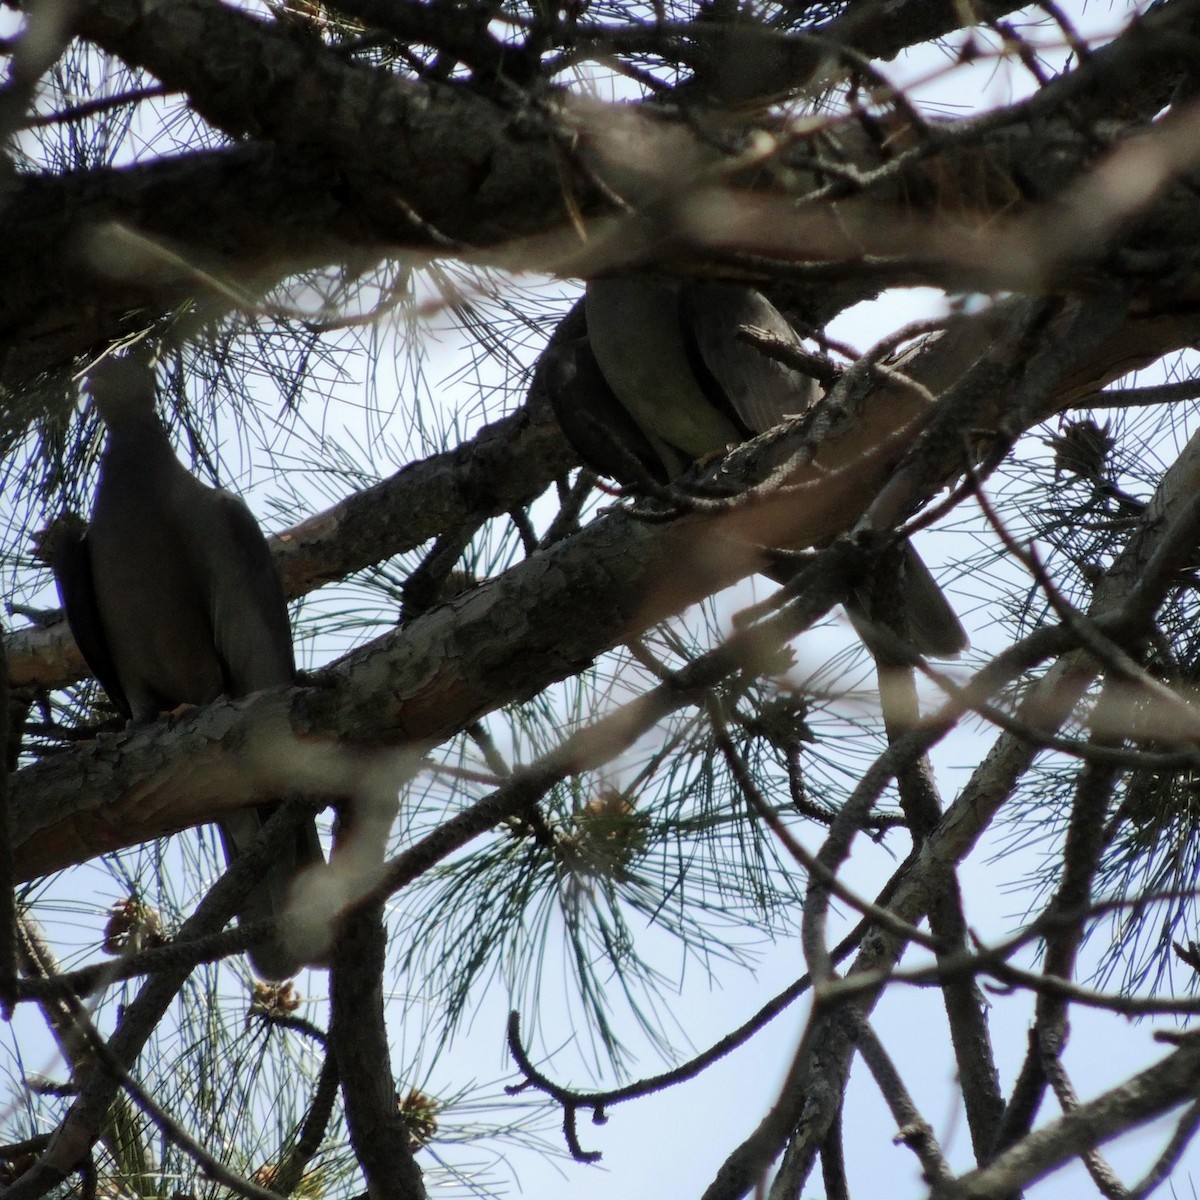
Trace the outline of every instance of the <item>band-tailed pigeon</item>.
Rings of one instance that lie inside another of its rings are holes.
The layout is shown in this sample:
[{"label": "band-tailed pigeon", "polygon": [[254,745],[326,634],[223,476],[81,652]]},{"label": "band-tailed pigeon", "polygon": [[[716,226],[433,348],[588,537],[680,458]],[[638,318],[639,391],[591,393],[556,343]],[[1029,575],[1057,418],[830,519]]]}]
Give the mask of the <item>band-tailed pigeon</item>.
[{"label": "band-tailed pigeon", "polygon": [[[264,537],[249,509],[237,495],[201,484],[179,463],[156,413],[153,371],[130,360],[109,359],[96,366],[89,378],[89,393],[109,429],[89,528],[64,533],[54,555],[54,572],[68,621],[83,656],[117,708],[135,723],[153,722],[162,712],[183,704],[206,705],[222,694],[236,697],[294,681],[294,657],[282,583]],[[323,859],[312,819],[303,823],[241,906],[239,922],[252,922],[281,914],[295,872]],[[246,848],[275,808],[268,804],[225,815],[219,826],[229,860]],[[264,978],[285,979],[303,966],[274,939],[250,950],[251,965]]]},{"label": "band-tailed pigeon", "polygon": [[[585,302],[586,337],[554,346],[547,374],[547,390],[562,429],[586,464],[628,486],[637,486],[639,471],[661,483],[674,480],[700,459],[714,455],[808,409],[820,397],[818,383],[740,340],[737,330],[747,325],[793,341],[794,329],[762,294],[748,287],[708,282],[682,282],[646,277],[599,279],[588,284]],[[902,563],[909,635],[916,650],[932,656],[954,656],[967,646],[966,634],[930,572],[910,545],[905,545]],[[870,643],[870,629],[853,597],[848,605],[856,627]]]}]

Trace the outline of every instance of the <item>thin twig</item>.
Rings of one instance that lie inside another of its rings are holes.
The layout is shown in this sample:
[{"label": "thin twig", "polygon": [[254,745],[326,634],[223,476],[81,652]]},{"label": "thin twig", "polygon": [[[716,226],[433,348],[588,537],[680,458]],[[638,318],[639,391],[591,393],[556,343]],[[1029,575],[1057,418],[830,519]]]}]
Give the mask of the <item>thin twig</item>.
[{"label": "thin twig", "polygon": [[[1042,1045],[1042,1067],[1064,1114],[1075,1112],[1079,1107],[1078,1096],[1067,1074],[1061,1056],[1061,1047],[1056,1045]],[[1097,1189],[1106,1200],[1131,1200],[1130,1194],[1096,1147],[1090,1147],[1082,1153],[1081,1158]]]},{"label": "thin twig", "polygon": [[337,1099],[339,1083],[336,1065],[332,1054],[326,1054],[309,1108],[294,1145],[280,1165],[276,1179],[278,1191],[288,1197],[295,1191],[303,1176],[306,1167],[319,1148],[331,1120]]},{"label": "thin twig", "polygon": [[12,818],[9,800],[10,715],[11,705],[3,625],[0,625],[0,1015],[6,1020],[11,1019],[17,979],[17,913],[14,886],[14,861],[12,841]]},{"label": "thin twig", "polygon": [[710,702],[708,710],[714,733],[715,743],[722,753],[740,790],[750,806],[768,826],[794,860],[817,882],[868,920],[898,937],[932,950],[936,949],[936,940],[909,923],[900,920],[888,909],[875,905],[853,892],[793,837],[783,824],[779,816],[767,803],[729,736],[723,717],[716,705]]},{"label": "thin twig", "polygon": [[899,1132],[895,1140],[911,1148],[921,1163],[926,1178],[931,1184],[939,1185],[952,1179],[953,1173],[940,1148],[932,1128],[921,1115],[886,1049],[867,1020],[863,1018],[856,1023],[855,1038],[856,1049],[870,1070],[897,1124]]},{"label": "thin twig", "polygon": [[1142,1200],[1158,1187],[1172,1172],[1200,1127],[1200,1100],[1188,1107],[1178,1122],[1169,1142],[1151,1168],[1138,1183],[1129,1189],[1129,1194],[1137,1200]]}]

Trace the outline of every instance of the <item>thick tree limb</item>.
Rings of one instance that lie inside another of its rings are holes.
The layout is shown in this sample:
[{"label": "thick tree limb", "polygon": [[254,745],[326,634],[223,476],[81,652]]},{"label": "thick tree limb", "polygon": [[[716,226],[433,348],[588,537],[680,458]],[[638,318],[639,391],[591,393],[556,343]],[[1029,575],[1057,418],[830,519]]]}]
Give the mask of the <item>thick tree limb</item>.
[{"label": "thick tree limb", "polygon": [[[344,500],[272,537],[270,543],[289,598],[295,598],[365,567],[411,549],[478,516],[493,516],[530,503],[557,477],[567,472],[577,461],[550,414],[540,406],[518,412],[484,428],[476,437],[455,449],[409,465],[379,483],[347,496]],[[27,627],[8,634],[6,644],[14,688],[55,688],[87,673],[64,621],[47,627]]]},{"label": "thick tree limb", "polygon": [[[103,1061],[96,1061],[81,1079],[79,1093],[59,1127],[44,1155],[6,1191],[7,1200],[34,1200],[78,1170],[103,1129],[121,1081],[107,1070]],[[217,932],[229,921],[241,899],[304,809],[299,801],[289,800],[273,815],[253,848],[222,875],[178,932],[182,940]],[[123,1008],[115,1030],[107,1042],[109,1056],[125,1070],[131,1067],[196,964],[169,965],[142,984],[135,1000]]]},{"label": "thick tree limb", "polygon": [[386,943],[382,905],[373,905],[355,913],[345,920],[337,943],[331,971],[330,1045],[337,1063],[351,1141],[368,1184],[368,1195],[374,1200],[423,1200],[426,1194],[420,1169],[414,1160],[393,1079],[385,1021],[383,983]]},{"label": "thick tree limb", "polygon": [[[7,236],[0,252],[0,383],[13,388],[96,348],[191,296],[222,312],[235,294],[249,294],[304,268],[407,249],[579,275],[634,256],[682,271],[716,270],[761,279],[782,269],[801,282],[814,264],[845,280],[991,287],[1094,286],[1097,239],[1077,221],[1096,210],[1093,198],[1061,205],[1062,194],[1101,152],[1096,135],[1077,124],[1089,101],[1121,89],[1129,129],[1156,111],[1195,63],[1197,0],[1174,0],[1034,100],[960,128],[890,131],[887,150],[855,124],[832,124],[820,141],[780,139],[779,161],[755,159],[757,186],[696,187],[737,171],[750,128],[719,149],[687,124],[623,107],[579,103],[564,92],[511,108],[465,88],[418,83],[358,63],[285,27],[208,0],[94,0],[79,9],[79,30],[104,49],[156,75],[239,145],[126,168],[7,181],[4,194]],[[1104,265],[1128,276],[1159,279],[1194,250],[1195,195],[1177,188],[1127,257]],[[591,229],[585,245],[571,222],[614,215],[613,194],[633,202],[636,220]],[[834,168],[845,178],[823,204],[796,205],[799,198],[827,193]],[[1082,238],[1081,261],[1061,254],[1065,232]],[[1181,131],[1184,158],[1166,177],[1185,169],[1194,134]],[[775,266],[745,260],[746,252],[773,255]],[[664,219],[673,227],[667,246],[660,236]],[[138,235],[119,239],[114,221]]]},{"label": "thick tree limb", "polygon": [[1196,1077],[1200,1067],[1200,1042],[1190,1039],[1167,1058],[1049,1125],[1031,1133],[986,1166],[932,1192],[936,1200],[998,1200],[1018,1193],[1021,1188],[1081,1154],[1084,1150],[1137,1127],[1194,1098]]},{"label": "thick tree limb", "polygon": [[[804,545],[825,540],[848,526],[868,502],[902,448],[915,439],[924,422],[924,400],[898,385],[873,390],[868,417],[840,423],[811,466],[794,469],[788,501],[772,493],[753,510],[739,507],[656,525],[615,513],[498,577],[354,652],[328,673],[329,687],[295,691],[285,700],[291,732],[302,736],[347,737],[365,745],[445,738],[500,704],[527,699],[609,649],[760,565],[759,543]],[[158,725],[114,741],[92,744],[20,773],[12,780],[18,874],[28,878],[124,845],[179,830],[287,786],[269,757],[248,742],[242,711],[279,712],[277,697],[218,705],[172,726]],[[1050,412],[1081,388],[1093,388],[1128,366],[1128,338],[1165,350],[1164,340],[1190,336],[1190,326],[1171,318],[1162,322],[1129,321],[1069,373],[1045,404]],[[933,342],[906,364],[911,374],[940,389],[943,377],[957,378],[972,354],[995,352],[991,337],[970,324]],[[764,471],[790,445],[807,445],[806,434],[790,429],[741,451]],[[991,420],[1000,421],[1007,397],[993,394]]]},{"label": "thick tree limb", "polygon": [[[1195,437],[1164,478],[1137,531],[1098,588],[1089,614],[1094,617],[1124,609],[1134,629],[1149,620],[1182,566],[1193,555],[1200,533],[1200,507],[1194,503],[1200,471],[1200,437]],[[917,923],[937,900],[947,867],[961,862],[1000,809],[1037,750],[1037,746],[1005,733],[930,834],[912,864],[904,869],[891,908],[905,920]],[[844,1078],[853,1044],[847,1036],[832,1059],[813,1060],[803,1068],[798,1063],[793,1077],[801,1079],[801,1068],[821,1078],[822,1113],[809,1101],[804,1122],[792,1101],[797,1123],[780,1173],[793,1182],[805,1179],[819,1149],[824,1129],[833,1118],[838,1097],[826,1084]],[[1076,651],[1057,662],[1021,706],[1023,714],[1041,727],[1051,731],[1064,721],[1099,668],[1084,652]],[[849,975],[891,970],[904,948],[894,935],[878,927],[868,937]],[[952,724],[951,704],[944,719],[935,715],[924,729],[905,736],[917,749],[934,743]],[[855,1010],[865,1016],[879,990],[872,987],[855,999]],[[855,1015],[833,1012],[830,1021],[851,1023]],[[859,788],[883,784],[870,771]],[[1004,1188],[965,1195],[1000,1196],[1010,1193]],[[736,1194],[714,1191],[714,1196]]]}]

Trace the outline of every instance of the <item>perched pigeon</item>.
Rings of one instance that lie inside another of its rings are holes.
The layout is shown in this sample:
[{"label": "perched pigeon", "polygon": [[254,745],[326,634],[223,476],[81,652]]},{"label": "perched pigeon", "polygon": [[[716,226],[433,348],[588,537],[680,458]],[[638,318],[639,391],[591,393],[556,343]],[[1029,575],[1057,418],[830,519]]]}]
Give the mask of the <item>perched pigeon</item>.
[{"label": "perched pigeon", "polygon": [[[163,712],[183,704],[206,705],[222,694],[235,697],[293,682],[294,662],[289,623],[281,581],[260,528],[241,498],[197,481],[177,460],[155,410],[155,381],[151,369],[129,360],[106,359],[89,375],[89,393],[109,429],[89,528],[64,532],[54,555],[54,572],[70,627],[84,657],[116,707],[136,724],[152,722]],[[297,829],[296,836],[245,900],[238,921],[252,922],[280,915],[294,873],[323,857],[311,818]],[[257,834],[274,809],[269,805],[228,814],[219,825],[227,856],[231,861]],[[254,970],[268,979],[288,978],[302,965],[273,940],[249,952]]]},{"label": "perched pigeon", "polygon": [[[692,465],[808,410],[820,395],[816,381],[761,352],[738,337],[740,327],[758,327],[784,340],[795,341],[794,329],[760,292],[744,286],[643,277],[600,279],[588,284],[585,301],[586,337],[554,346],[547,374],[548,393],[562,429],[586,464],[630,487],[646,476],[661,483],[676,479]],[[966,634],[930,572],[910,545],[905,545],[902,566],[910,638],[917,651],[934,656],[954,656],[967,646]],[[870,644],[869,624],[852,598],[851,616]]]}]

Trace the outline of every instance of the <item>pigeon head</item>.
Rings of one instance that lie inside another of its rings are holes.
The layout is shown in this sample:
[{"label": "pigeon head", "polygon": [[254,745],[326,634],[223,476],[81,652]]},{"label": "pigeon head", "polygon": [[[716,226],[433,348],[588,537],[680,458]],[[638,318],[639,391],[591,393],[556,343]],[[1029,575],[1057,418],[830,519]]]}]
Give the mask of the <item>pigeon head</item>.
[{"label": "pigeon head", "polygon": [[88,374],[86,387],[93,403],[108,426],[124,422],[144,420],[155,416],[156,387],[154,370],[146,363],[130,358],[106,357],[96,364]]}]

